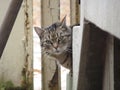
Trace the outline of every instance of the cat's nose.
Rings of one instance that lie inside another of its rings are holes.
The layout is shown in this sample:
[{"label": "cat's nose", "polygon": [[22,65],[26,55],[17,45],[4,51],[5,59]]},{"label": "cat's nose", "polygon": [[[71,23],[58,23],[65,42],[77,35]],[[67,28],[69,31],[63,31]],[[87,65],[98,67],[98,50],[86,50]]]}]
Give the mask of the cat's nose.
[{"label": "cat's nose", "polygon": [[56,43],[54,43],[53,46],[56,50],[58,48],[58,44]]}]

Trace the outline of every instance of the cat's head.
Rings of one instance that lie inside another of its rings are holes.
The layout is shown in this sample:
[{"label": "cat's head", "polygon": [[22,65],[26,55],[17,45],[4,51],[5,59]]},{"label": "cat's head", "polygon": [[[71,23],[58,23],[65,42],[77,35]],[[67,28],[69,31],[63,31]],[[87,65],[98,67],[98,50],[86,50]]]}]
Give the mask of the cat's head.
[{"label": "cat's head", "polygon": [[71,28],[66,25],[66,18],[65,16],[61,22],[59,22],[55,23],[50,26],[47,28],[43,28],[35,27],[35,30],[39,37],[41,41],[42,52],[45,53],[47,53],[51,55],[59,55],[65,52],[70,52],[69,48],[71,47]]}]

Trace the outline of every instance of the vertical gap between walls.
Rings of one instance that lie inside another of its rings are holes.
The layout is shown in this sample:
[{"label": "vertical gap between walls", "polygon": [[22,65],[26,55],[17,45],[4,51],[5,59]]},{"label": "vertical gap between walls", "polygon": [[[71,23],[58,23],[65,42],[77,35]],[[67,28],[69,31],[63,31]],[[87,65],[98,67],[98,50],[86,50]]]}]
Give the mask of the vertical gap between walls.
[{"label": "vertical gap between walls", "polygon": [[[42,82],[41,77],[41,53],[40,42],[39,38],[34,29],[34,27],[33,30],[33,53],[34,51],[33,55],[34,53],[33,58],[33,78],[34,86],[34,90],[42,90],[42,84],[41,80]],[[33,27],[35,26],[39,26],[40,28],[41,24],[41,7],[40,9],[41,3],[40,4],[41,0],[33,0]]]},{"label": "vertical gap between walls", "polygon": [[[70,0],[60,0],[60,20],[62,20],[66,15],[66,24],[69,25],[70,25]],[[67,84],[67,75],[69,71],[70,70],[68,70],[61,66],[61,90],[66,90],[67,86],[66,82]]]},{"label": "vertical gap between walls", "polygon": [[[42,90],[42,86],[41,88],[42,83],[41,80],[42,82],[41,77],[41,53],[40,42],[39,38],[34,29],[34,27],[33,30],[33,53],[34,51],[33,55],[34,59],[33,60],[33,75],[34,73],[33,78],[34,86],[34,90]],[[33,27],[35,26],[37,26],[41,27],[41,7],[40,9],[41,4],[41,0],[33,0]],[[60,19],[61,21],[63,17],[67,15],[66,19],[67,25],[70,25],[70,1],[68,0],[60,0]],[[61,90],[66,90],[66,87],[67,77],[66,77],[69,71],[70,70],[68,70],[61,66]]]}]

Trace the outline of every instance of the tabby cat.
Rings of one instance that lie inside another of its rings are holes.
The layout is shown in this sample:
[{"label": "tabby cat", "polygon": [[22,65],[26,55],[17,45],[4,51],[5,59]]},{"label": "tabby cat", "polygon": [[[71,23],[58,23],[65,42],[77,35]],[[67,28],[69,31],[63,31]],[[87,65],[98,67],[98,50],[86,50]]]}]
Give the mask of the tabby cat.
[{"label": "tabby cat", "polygon": [[[42,54],[46,54],[51,56],[55,58],[56,58],[57,61],[64,67],[70,70],[71,72],[72,70],[72,30],[70,26],[69,28],[66,24],[66,17],[64,17],[61,22],[57,22],[46,28],[43,28],[35,27],[35,30],[39,37],[41,42],[42,52]],[[52,80],[51,81],[50,87],[51,85],[52,87],[52,84],[56,82],[55,79],[56,81],[57,72],[55,72],[55,73]]]}]

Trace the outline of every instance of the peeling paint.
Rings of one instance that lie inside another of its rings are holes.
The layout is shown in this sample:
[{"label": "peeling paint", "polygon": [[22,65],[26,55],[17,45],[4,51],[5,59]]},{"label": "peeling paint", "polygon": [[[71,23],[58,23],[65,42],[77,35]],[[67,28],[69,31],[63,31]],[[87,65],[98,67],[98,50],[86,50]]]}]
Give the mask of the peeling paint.
[{"label": "peeling paint", "polygon": [[33,81],[32,62],[31,57],[32,57],[30,52],[28,51],[33,51],[28,49],[31,49],[29,43],[30,45],[30,41],[32,42],[31,40],[33,39],[30,40],[31,37],[32,36],[30,32],[33,32],[29,30],[31,30],[31,27],[32,23],[31,25],[32,22],[30,18],[30,16],[32,12],[31,13],[29,12],[30,8],[30,4],[29,6],[30,2],[29,0],[24,0],[24,5],[25,5],[24,9],[24,13],[25,17],[24,16],[25,24],[24,22],[25,28],[24,34],[25,32],[24,41],[23,39],[24,43],[25,57],[24,68],[23,66],[22,75],[22,86],[28,88],[26,89],[31,88]]}]

